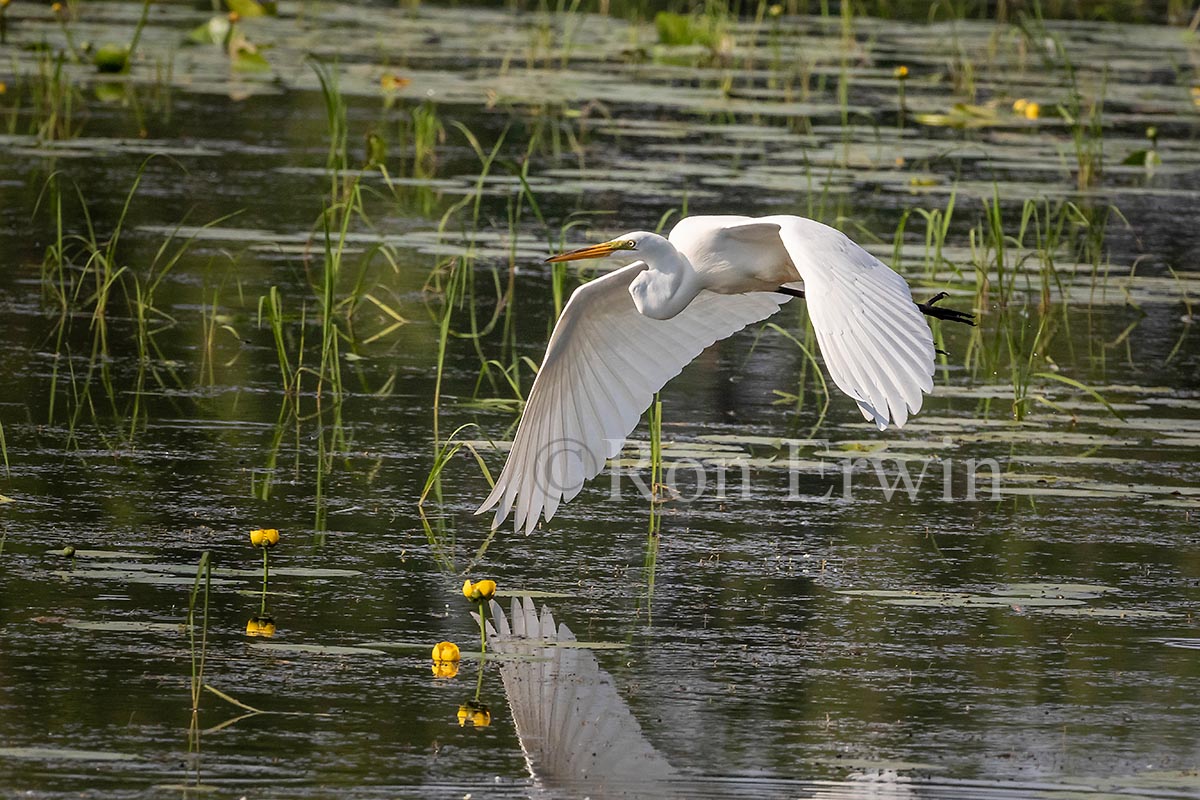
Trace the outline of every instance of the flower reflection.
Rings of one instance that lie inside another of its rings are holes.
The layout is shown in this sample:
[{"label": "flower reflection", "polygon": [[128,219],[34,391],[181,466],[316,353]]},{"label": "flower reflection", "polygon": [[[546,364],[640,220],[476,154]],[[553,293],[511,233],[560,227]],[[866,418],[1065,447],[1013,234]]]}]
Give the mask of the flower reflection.
[{"label": "flower reflection", "polygon": [[491,714],[488,705],[475,701],[470,701],[458,707],[457,716],[460,727],[465,727],[468,723],[477,728],[491,726]]},{"label": "flower reflection", "polygon": [[250,637],[258,637],[269,638],[274,636],[276,631],[276,626],[272,618],[268,616],[257,615],[249,619],[246,625],[246,635]]}]

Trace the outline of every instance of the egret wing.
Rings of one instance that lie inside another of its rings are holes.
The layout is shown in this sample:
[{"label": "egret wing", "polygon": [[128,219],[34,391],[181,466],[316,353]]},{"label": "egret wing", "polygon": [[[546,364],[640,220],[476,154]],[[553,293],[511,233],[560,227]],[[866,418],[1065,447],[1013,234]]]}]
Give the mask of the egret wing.
[{"label": "egret wing", "polygon": [[703,290],[677,317],[656,321],[637,312],[628,286],[647,266],[640,261],[593,280],[575,291],[554,328],[542,365],[531,390],[508,458],[491,494],[475,513],[482,513],[497,505],[493,528],[515,511],[515,528],[531,532],[541,516],[551,519],[561,502],[575,498],[585,481],[602,471],[606,460],[616,455],[657,391],[709,345],[775,313],[788,297],[769,293],[722,295]]},{"label": "egret wing", "polygon": [[809,313],[825,363],[837,386],[856,401],[863,416],[883,430],[890,423],[900,427],[921,408],[924,393],[932,393],[936,355],[931,332],[904,279],[837,230],[811,220],[783,216],[765,218],[780,223],[780,236],[801,277]]}]

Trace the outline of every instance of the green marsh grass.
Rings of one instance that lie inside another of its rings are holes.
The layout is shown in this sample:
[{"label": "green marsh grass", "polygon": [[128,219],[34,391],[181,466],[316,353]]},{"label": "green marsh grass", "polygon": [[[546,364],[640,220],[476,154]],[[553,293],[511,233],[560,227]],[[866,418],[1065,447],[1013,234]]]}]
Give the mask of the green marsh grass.
[{"label": "green marsh grass", "polygon": [[340,89],[337,63],[329,65],[314,58],[310,58],[308,62],[318,79],[325,109],[329,140],[326,161],[326,166],[330,181],[330,196],[336,199],[341,196],[339,184],[344,174],[349,169],[349,155],[348,148],[349,134],[346,103]]},{"label": "green marsh grass", "polygon": [[204,686],[204,673],[207,655],[209,605],[212,571],[210,551],[205,551],[201,556],[189,598],[187,626],[189,641],[191,672],[190,687],[193,721],[198,714],[201,694]]},{"label": "green marsh grass", "polygon": [[[37,214],[45,201],[53,218],[54,236],[44,253],[41,268],[41,281],[45,297],[56,307],[55,352],[63,355],[67,334],[76,315],[88,315],[92,343],[90,359],[82,390],[73,385],[76,414],[88,406],[96,420],[92,397],[93,378],[97,378],[115,417],[128,420],[129,429],[123,440],[131,442],[144,415],[142,405],[147,377],[152,377],[160,387],[185,385],[183,379],[163,357],[154,336],[176,325],[176,320],[157,303],[156,297],[163,280],[185,259],[199,232],[233,217],[228,214],[199,227],[191,236],[179,237],[183,220],[161,242],[150,258],[131,262],[122,241],[138,191],[150,163],[157,155],[142,160],[111,229],[102,234],[94,223],[90,205],[78,186],[74,186],[79,232],[69,232],[64,203],[63,174],[55,172],[46,180],[34,209]],[[129,404],[122,409],[112,385],[108,355],[110,351],[111,320],[132,321],[131,336],[138,354],[138,371]],[[48,405],[49,419],[53,421],[59,367],[56,359],[51,381],[52,395]]]},{"label": "green marsh grass", "polygon": [[1112,206],[1088,207],[1070,200],[1028,199],[1022,205],[1014,228],[1006,221],[998,188],[994,186],[992,198],[983,200],[983,221],[969,232],[973,266],[976,273],[976,309],[982,313],[994,303],[997,317],[989,335],[983,328],[973,328],[963,363],[978,377],[1006,373],[1013,389],[1012,417],[1022,420],[1032,400],[1046,401],[1032,392],[1035,378],[1045,379],[1051,345],[1062,336],[1073,351],[1068,310],[1076,269],[1065,281],[1060,262],[1089,267],[1090,277],[1089,309],[1105,290],[1108,274],[1104,261],[1105,231],[1110,217],[1121,213]]},{"label": "green marsh grass", "polygon": [[[442,386],[448,346],[451,338],[470,339],[478,352],[480,337],[494,325],[503,309],[511,304],[511,293],[507,299],[498,296],[497,309],[492,319],[481,328],[477,314],[475,270],[475,259],[469,248],[467,254],[439,262],[426,282],[426,290],[441,295],[441,308],[433,314],[438,326],[438,343],[433,404],[433,437],[436,449],[439,437]],[[455,123],[474,151],[480,162],[480,171],[472,190],[444,212],[438,227],[439,238],[455,223],[463,229],[464,239],[474,242],[473,232],[479,230],[485,184],[507,136],[508,128],[501,132],[490,151],[486,151],[471,131],[459,123]],[[466,309],[468,329],[460,332],[452,323],[455,312]],[[492,274],[497,293],[501,292],[499,274],[493,269]]]},{"label": "green marsh grass", "polygon": [[773,390],[777,398],[775,404],[787,404],[792,406],[795,420],[799,420],[809,398],[809,384],[813,385],[820,407],[817,417],[810,430],[803,438],[811,438],[822,426],[827,415],[831,401],[831,395],[819,362],[816,357],[816,339],[811,324],[805,324],[803,342],[796,335],[773,322],[768,322],[765,327],[791,341],[800,351],[803,357],[797,379],[797,388],[794,393],[781,390]]},{"label": "green marsh grass", "polygon": [[3,421],[0,419],[0,461],[2,461],[4,467],[5,477],[11,479],[11,470],[8,453],[7,443]]}]

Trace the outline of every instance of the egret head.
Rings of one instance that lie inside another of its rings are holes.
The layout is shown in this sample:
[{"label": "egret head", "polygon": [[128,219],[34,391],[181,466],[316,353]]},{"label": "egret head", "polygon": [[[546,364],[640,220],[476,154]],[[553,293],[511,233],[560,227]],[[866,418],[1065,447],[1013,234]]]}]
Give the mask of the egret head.
[{"label": "egret head", "polygon": [[645,259],[645,252],[648,245],[652,246],[658,242],[667,241],[657,234],[644,231],[635,231],[623,235],[613,240],[553,256],[545,260],[549,263],[556,263],[584,259],[594,259],[610,257],[626,264]]}]

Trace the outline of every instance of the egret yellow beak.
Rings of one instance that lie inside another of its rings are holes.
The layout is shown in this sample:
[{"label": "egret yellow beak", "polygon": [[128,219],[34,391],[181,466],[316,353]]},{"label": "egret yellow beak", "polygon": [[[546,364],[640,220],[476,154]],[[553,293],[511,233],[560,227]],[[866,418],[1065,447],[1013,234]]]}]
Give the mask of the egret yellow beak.
[{"label": "egret yellow beak", "polygon": [[590,246],[553,256],[545,260],[549,263],[556,263],[584,259],[593,259],[606,257],[620,250],[632,249],[627,241],[618,240]]}]

